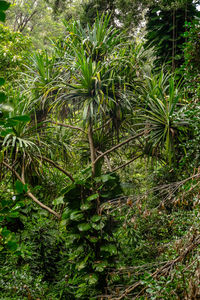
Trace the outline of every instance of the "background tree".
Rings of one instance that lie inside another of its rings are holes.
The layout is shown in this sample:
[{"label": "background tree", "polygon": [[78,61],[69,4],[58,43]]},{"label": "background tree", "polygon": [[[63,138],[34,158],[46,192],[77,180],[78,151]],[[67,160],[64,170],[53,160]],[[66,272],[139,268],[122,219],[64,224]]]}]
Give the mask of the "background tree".
[{"label": "background tree", "polygon": [[37,1],[32,0],[26,1],[26,3],[22,0],[15,0],[12,4],[9,11],[6,24],[10,26],[14,30],[12,31],[21,32],[25,35],[28,35],[32,37],[32,40],[36,47],[42,47],[46,45],[47,48],[50,43],[49,39],[50,39],[61,34],[63,29],[62,22],[58,22],[54,20],[53,13],[53,9],[49,3],[45,1],[41,0]]},{"label": "background tree", "polygon": [[83,9],[83,13],[81,19],[82,25],[87,23],[92,24],[94,21],[97,15],[101,15],[102,13],[109,12],[111,15],[111,22],[117,27],[122,27],[127,29],[130,31],[135,29],[139,27],[141,23],[140,23],[144,18],[145,13],[148,6],[149,2],[148,0],[138,1],[139,0],[131,1],[127,0],[125,1],[113,0],[105,1],[93,0],[89,0],[82,4]]},{"label": "background tree", "polygon": [[146,27],[147,33],[145,37],[147,41],[146,42],[146,47],[154,47],[155,53],[157,57],[157,66],[164,64],[171,64],[172,70],[174,71],[176,67],[180,66],[183,62],[183,50],[182,50],[184,42],[186,41],[184,37],[185,27],[185,23],[186,21],[190,22],[199,14],[196,7],[196,3],[193,1],[162,1],[157,3],[150,6],[146,16],[147,18],[147,25]]},{"label": "background tree", "polygon": [[200,96],[200,88],[199,84],[200,80],[199,76],[200,72],[200,63],[199,59],[200,55],[200,44],[199,35],[200,19],[196,18],[193,22],[190,22],[186,23],[186,30],[184,34],[184,36],[186,40],[185,44],[183,45],[184,57],[184,62],[181,68],[181,70],[185,79],[187,83],[187,89],[190,93],[190,97],[192,97],[197,100]]}]

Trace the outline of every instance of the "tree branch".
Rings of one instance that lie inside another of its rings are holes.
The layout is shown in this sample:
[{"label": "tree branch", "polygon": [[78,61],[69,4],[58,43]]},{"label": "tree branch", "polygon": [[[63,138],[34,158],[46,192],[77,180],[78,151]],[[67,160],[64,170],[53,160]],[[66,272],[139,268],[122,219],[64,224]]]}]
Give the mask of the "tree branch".
[{"label": "tree branch", "polygon": [[95,132],[101,129],[102,129],[108,125],[112,120],[111,117],[105,124],[99,127],[94,129],[93,132]]},{"label": "tree branch", "polygon": [[37,156],[39,157],[43,160],[49,163],[59,170],[67,176],[69,177],[72,182],[73,182],[75,181],[71,174],[65,170],[59,165],[50,159],[46,157],[42,156]]},{"label": "tree branch", "polygon": [[45,121],[59,126],[60,126],[73,129],[78,130],[84,133],[85,135],[86,133],[82,128],[70,125],[57,122],[49,120],[50,121]]},{"label": "tree branch", "polygon": [[94,162],[95,165],[99,159],[100,159],[109,153],[113,151],[126,144],[132,140],[137,138],[143,135],[145,133],[143,132],[141,133],[140,133],[120,143],[108,150],[103,153],[97,157],[95,161]]},{"label": "tree branch", "polygon": [[18,29],[21,33],[23,31],[28,23],[37,12],[37,10],[33,11],[32,14],[28,17],[24,17],[24,18],[22,22],[18,27]]},{"label": "tree branch", "polygon": [[[36,203],[42,208],[46,210],[50,213],[57,217],[59,219],[62,217],[56,212],[47,206],[45,205],[41,202],[28,190],[26,194]],[[3,165],[7,167],[10,171],[14,173],[18,180],[19,180],[24,186],[25,182],[20,176],[10,165],[3,161]]]},{"label": "tree branch", "polygon": [[88,137],[90,149],[91,158],[92,168],[92,173],[94,177],[95,175],[95,159],[96,155],[95,154],[95,150],[93,140],[93,134],[91,125],[89,125],[88,130]]},{"label": "tree branch", "polygon": [[[112,172],[112,168],[108,157],[109,156],[105,155],[105,158],[109,171]],[[100,151],[96,151],[98,152],[97,153],[102,154],[104,153]]]},{"label": "tree branch", "polygon": [[114,169],[113,170],[112,172],[114,172],[122,168],[123,168],[131,163],[142,156],[144,154],[141,154],[137,156],[132,159],[126,163],[125,163]]}]

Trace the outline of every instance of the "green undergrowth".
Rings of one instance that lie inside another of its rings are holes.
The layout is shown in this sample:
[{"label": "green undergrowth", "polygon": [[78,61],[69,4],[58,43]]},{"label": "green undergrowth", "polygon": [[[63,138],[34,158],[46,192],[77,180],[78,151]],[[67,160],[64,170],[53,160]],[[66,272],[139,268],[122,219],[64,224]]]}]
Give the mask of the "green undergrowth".
[{"label": "green undergrowth", "polygon": [[[88,231],[88,238],[85,238],[79,224],[83,227],[82,212],[88,214],[86,207],[78,214],[71,216],[68,222],[68,211],[64,210],[63,218],[60,223],[27,202],[26,206],[20,208],[20,216],[3,223],[9,228],[15,228],[15,238],[19,246],[17,251],[2,251],[0,255],[1,264],[0,281],[0,299],[39,299],[96,299],[96,295],[101,293],[96,285],[95,279],[106,271],[105,283],[107,287],[107,293],[114,294],[121,293],[126,286],[130,286],[141,280],[146,296],[140,295],[139,300],[148,297],[152,299],[178,299],[187,293],[192,293],[191,289],[197,270],[199,251],[198,247],[183,260],[173,267],[167,276],[161,276],[157,279],[150,277],[152,273],[169,261],[176,259],[180,254],[190,235],[197,233],[199,226],[199,206],[191,208],[183,203],[176,207],[171,208],[170,213],[166,208],[158,209],[145,207],[138,202],[134,205],[126,200],[119,208],[107,205],[105,213],[112,218],[112,234],[108,241],[110,246],[113,239],[113,249],[102,249],[99,259],[91,257],[89,250],[96,238],[95,231],[98,235],[98,224],[99,230],[103,230],[103,218],[100,224],[93,216],[93,221],[96,227],[83,228]],[[142,290],[139,286],[134,292],[127,296],[128,300]],[[77,246],[73,241],[78,238],[78,234],[82,235]],[[89,275],[83,286],[83,277]],[[104,234],[104,243],[106,243],[107,238]],[[70,222],[74,223],[70,230]],[[73,197],[78,195],[73,192]],[[89,238],[94,240],[89,243]],[[90,257],[87,263],[86,257]],[[105,255],[110,252],[109,256]]]}]

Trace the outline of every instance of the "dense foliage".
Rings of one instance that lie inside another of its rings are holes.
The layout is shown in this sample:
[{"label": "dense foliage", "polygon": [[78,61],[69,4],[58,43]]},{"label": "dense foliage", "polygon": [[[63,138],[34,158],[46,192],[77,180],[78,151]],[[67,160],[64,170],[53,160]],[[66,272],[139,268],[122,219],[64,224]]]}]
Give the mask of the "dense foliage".
[{"label": "dense foliage", "polygon": [[147,16],[147,23],[146,46],[149,47],[148,45],[155,46],[155,53],[157,57],[157,66],[161,66],[163,64],[171,64],[174,72],[176,67],[180,66],[183,62],[183,51],[182,47],[185,40],[184,31],[185,33],[185,22],[191,22],[198,13],[196,9],[195,3],[192,1],[162,1],[162,2],[152,5],[148,11]]},{"label": "dense foliage", "polygon": [[[199,87],[200,80],[199,57],[199,22],[197,8],[194,1],[139,1],[134,1],[132,9],[132,1],[75,1],[70,4],[66,1],[31,1],[13,1],[11,6],[5,0],[0,2],[0,105],[0,299],[188,299],[198,299],[200,295],[199,254],[200,245],[199,220],[199,166],[200,162],[199,135],[200,126]],[[141,21],[146,22],[146,39],[142,38],[144,27]],[[47,33],[46,25],[51,23],[51,33]],[[161,28],[158,20],[166,20]]]}]

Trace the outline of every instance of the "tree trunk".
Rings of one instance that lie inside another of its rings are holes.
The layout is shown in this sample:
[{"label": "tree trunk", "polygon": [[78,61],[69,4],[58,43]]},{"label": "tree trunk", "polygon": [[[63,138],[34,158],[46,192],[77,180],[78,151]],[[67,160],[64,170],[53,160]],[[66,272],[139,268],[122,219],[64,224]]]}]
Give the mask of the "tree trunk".
[{"label": "tree trunk", "polygon": [[172,70],[174,73],[175,69],[175,30],[176,32],[175,23],[176,18],[175,13],[175,9],[173,9],[173,17],[172,15],[173,21],[173,30],[172,45]]},{"label": "tree trunk", "polygon": [[91,160],[92,168],[92,176],[95,177],[95,172],[96,174],[95,169],[96,169],[95,166],[96,165],[95,162],[96,155],[95,150],[93,139],[93,133],[91,124],[89,124],[88,131],[88,137],[90,149]]}]

